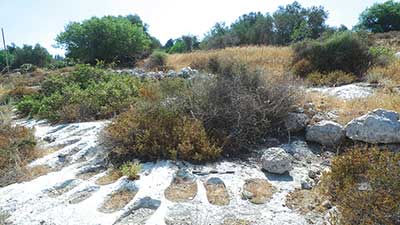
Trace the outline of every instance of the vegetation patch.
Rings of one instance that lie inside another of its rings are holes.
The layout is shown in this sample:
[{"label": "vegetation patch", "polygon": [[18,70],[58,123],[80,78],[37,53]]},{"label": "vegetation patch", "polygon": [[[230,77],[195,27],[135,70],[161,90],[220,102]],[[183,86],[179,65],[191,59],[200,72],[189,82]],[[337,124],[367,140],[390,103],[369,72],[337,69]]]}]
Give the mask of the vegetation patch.
[{"label": "vegetation patch", "polygon": [[113,169],[109,171],[105,175],[99,178],[95,181],[96,184],[101,185],[107,185],[116,182],[122,175],[121,171],[116,169]]},{"label": "vegetation patch", "polygon": [[324,204],[327,198],[322,195],[317,189],[308,190],[296,189],[296,190],[290,193],[286,196],[286,203],[287,207],[291,209],[296,210],[302,214],[306,214],[310,212],[314,212],[321,213],[325,212],[327,210],[327,206],[329,207],[329,203],[326,207]]},{"label": "vegetation patch", "polygon": [[129,190],[122,190],[111,194],[108,198],[99,209],[100,212],[107,213],[112,213],[120,210],[130,202],[135,196],[137,192],[136,192]]},{"label": "vegetation patch", "polygon": [[57,73],[47,76],[41,84],[41,90],[39,94],[24,96],[17,106],[18,111],[25,116],[30,116],[48,120],[52,122],[73,122],[109,118],[127,109],[130,105],[134,103],[138,93],[139,80],[127,75],[119,75],[97,67],[92,67],[85,65],[78,65],[74,71],[64,74]]},{"label": "vegetation patch", "polygon": [[326,193],[338,208],[340,213],[335,224],[398,224],[400,216],[400,185],[399,181],[400,177],[400,154],[385,150],[381,151],[374,147],[367,147],[357,146],[350,149],[343,154],[335,158],[332,162],[332,171],[324,175],[326,187]]},{"label": "vegetation patch", "polygon": [[272,198],[273,194],[276,192],[276,188],[273,187],[268,181],[261,179],[249,179],[247,180],[246,180],[243,188],[242,197],[243,199],[248,200],[252,203],[257,204],[263,204],[265,203]]}]

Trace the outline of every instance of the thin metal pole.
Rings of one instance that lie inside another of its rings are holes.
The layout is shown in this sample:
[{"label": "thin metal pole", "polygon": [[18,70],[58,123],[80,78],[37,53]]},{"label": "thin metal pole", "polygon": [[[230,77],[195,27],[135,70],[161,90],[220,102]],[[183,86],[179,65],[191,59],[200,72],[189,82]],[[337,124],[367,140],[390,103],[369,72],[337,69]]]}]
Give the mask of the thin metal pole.
[{"label": "thin metal pole", "polygon": [[5,40],[4,31],[2,27],[1,29],[3,41],[3,44],[5,52],[6,60],[7,68],[8,73],[9,71],[9,63],[8,56],[8,52]]}]

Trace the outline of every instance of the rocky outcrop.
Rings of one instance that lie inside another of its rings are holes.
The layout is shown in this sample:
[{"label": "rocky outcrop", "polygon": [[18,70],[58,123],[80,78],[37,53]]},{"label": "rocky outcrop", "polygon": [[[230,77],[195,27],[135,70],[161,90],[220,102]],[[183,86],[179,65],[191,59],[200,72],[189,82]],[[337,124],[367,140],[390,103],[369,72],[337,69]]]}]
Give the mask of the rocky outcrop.
[{"label": "rocky outcrop", "polygon": [[158,71],[160,72],[148,72],[144,70],[139,68],[129,69],[115,70],[115,72],[120,73],[129,74],[136,77],[148,78],[161,79],[167,77],[174,77],[189,78],[199,74],[199,70],[191,69],[190,67],[187,67],[183,68],[179,71],[170,70],[167,72]]},{"label": "rocky outcrop", "polygon": [[289,113],[285,120],[284,121],[286,128],[289,132],[297,132],[301,131],[305,129],[309,121],[309,117],[304,113]]},{"label": "rocky outcrop", "polygon": [[365,115],[355,119],[348,123],[345,128],[346,136],[351,139],[355,141],[361,141],[374,144],[383,143],[387,144],[394,143],[400,143],[400,127],[399,114],[395,112],[382,109],[377,109]]},{"label": "rocky outcrop", "polygon": [[345,137],[343,126],[335,122],[324,120],[319,122],[314,125],[308,126],[306,133],[306,140],[309,141],[318,143],[325,146],[335,146],[341,143],[341,142]]},{"label": "rocky outcrop", "polygon": [[395,55],[396,58],[399,59],[400,59],[400,52],[397,52]]},{"label": "rocky outcrop", "polygon": [[269,148],[264,151],[261,160],[262,164],[262,168],[268,172],[276,174],[282,174],[287,172],[291,170],[292,168],[292,164],[291,162],[292,158],[284,149],[277,147],[273,147],[275,148]]}]

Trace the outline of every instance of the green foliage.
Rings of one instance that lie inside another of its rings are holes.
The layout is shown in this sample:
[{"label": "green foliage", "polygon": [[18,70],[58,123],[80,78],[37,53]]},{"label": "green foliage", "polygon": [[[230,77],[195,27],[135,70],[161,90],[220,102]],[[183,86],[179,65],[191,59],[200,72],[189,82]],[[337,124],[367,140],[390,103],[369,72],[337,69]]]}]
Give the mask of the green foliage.
[{"label": "green foliage", "polygon": [[394,0],[390,0],[383,3],[375,3],[372,7],[368,8],[360,15],[358,27],[360,29],[366,29],[372,32],[377,33],[393,31],[400,30],[400,2],[392,1]]},{"label": "green foliage", "polygon": [[[8,46],[8,57],[10,68],[15,69],[19,68],[24,65],[28,65],[30,64],[39,67],[44,67],[50,64],[52,60],[51,56],[46,49],[38,44],[37,43],[34,47],[29,45],[25,45],[21,48],[14,45]],[[6,67],[6,54],[4,50],[0,50],[0,71]],[[26,71],[29,72],[31,71]]]},{"label": "green foliage", "polygon": [[302,7],[297,1],[293,3],[285,6],[281,6],[272,16],[268,13],[264,15],[259,12],[253,12],[242,16],[228,27],[222,23],[217,23],[206,36],[201,44],[204,49],[211,49],[242,45],[286,45],[309,38],[314,39],[319,38],[329,27],[325,24],[328,14],[322,6],[306,8]]},{"label": "green foliage", "polygon": [[294,52],[294,65],[305,60],[309,63],[309,69],[304,68],[304,65],[299,66],[299,71],[294,70],[296,74],[304,76],[304,71],[318,71],[324,74],[335,71],[340,70],[347,73],[355,74],[356,76],[361,77],[366,72],[371,61],[371,57],[369,53],[367,41],[361,36],[355,33],[349,31],[347,32],[339,32],[325,39],[317,41],[304,41],[293,46]]},{"label": "green foliage", "polygon": [[[199,46],[200,44],[196,36],[186,35],[182,36],[182,37],[175,40],[173,45],[168,49],[167,48],[167,52],[172,54],[175,53],[181,53],[190,52],[194,50],[199,49]],[[171,43],[168,44],[171,45]]]},{"label": "green foliage", "polygon": [[395,53],[393,50],[380,46],[374,46],[369,48],[369,53],[373,59],[372,64],[378,66],[386,66],[390,64],[394,59],[395,61],[395,56],[394,58]]},{"label": "green foliage", "polygon": [[59,46],[64,47],[67,51],[66,56],[84,63],[95,64],[97,59],[109,63],[116,62],[125,65],[129,65],[146,56],[147,52],[151,50],[151,46],[153,41],[149,34],[146,32],[146,28],[138,17],[133,16],[123,17],[106,16],[101,18],[94,17],[81,23],[75,22],[69,24],[65,27],[65,31],[59,34],[56,39]]},{"label": "green foliage", "polygon": [[66,74],[53,74],[46,77],[41,86],[41,94],[26,96],[17,104],[18,111],[24,115],[35,116],[55,122],[61,121],[65,122],[78,121],[85,121],[97,119],[109,118],[127,109],[135,101],[138,94],[138,87],[140,83],[137,79],[127,75],[119,75],[102,69],[79,64],[73,72]]},{"label": "green foliage", "polygon": [[166,70],[167,58],[168,55],[164,52],[158,51],[154,51],[156,52],[153,52],[147,60],[146,59],[145,66],[146,68],[152,70],[156,70],[161,71]]},{"label": "green foliage", "polygon": [[121,172],[123,176],[127,176],[129,180],[135,180],[139,179],[139,174],[142,169],[142,165],[139,162],[135,161],[136,162],[125,162],[120,168]]},{"label": "green foliage", "polygon": [[400,181],[400,154],[385,150],[381,151],[374,147],[356,147],[337,157],[333,160],[331,172],[326,173],[323,180],[326,185],[326,192],[331,198],[340,211],[340,215],[335,223],[344,225],[357,224],[375,225],[382,224],[398,224],[400,217]]}]

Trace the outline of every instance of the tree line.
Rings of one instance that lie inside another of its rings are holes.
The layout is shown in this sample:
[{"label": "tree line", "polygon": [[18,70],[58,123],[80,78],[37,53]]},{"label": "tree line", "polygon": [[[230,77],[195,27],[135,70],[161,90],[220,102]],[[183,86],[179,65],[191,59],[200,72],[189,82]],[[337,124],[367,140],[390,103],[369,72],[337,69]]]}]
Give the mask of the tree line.
[{"label": "tree line", "polygon": [[[285,6],[281,6],[273,13],[252,12],[241,16],[229,26],[222,22],[214,25],[202,40],[192,35],[185,35],[179,38],[169,40],[162,46],[159,40],[148,33],[148,25],[144,23],[138,15],[93,17],[81,22],[73,22],[67,25],[64,30],[56,38],[57,46],[66,50],[66,58],[71,59],[77,62],[94,64],[101,60],[107,63],[115,63],[121,66],[132,66],[138,61],[149,56],[154,50],[159,49],[168,53],[183,53],[201,49],[205,50],[247,45],[274,45],[283,46],[309,39],[317,39],[348,28],[343,25],[336,27],[332,27],[326,24],[329,13],[321,6],[304,7],[296,1]],[[380,4],[376,3],[361,13],[358,24],[352,29],[356,31],[363,30],[376,33],[400,30],[400,3],[392,0]],[[40,67],[46,66],[54,61],[46,49],[38,44],[34,46],[25,45],[21,48],[14,45],[8,47],[11,68],[17,68],[26,62]],[[0,71],[6,67],[5,53],[3,49],[0,53]],[[58,61],[63,60],[58,57]]]}]

